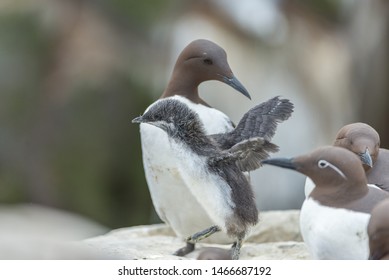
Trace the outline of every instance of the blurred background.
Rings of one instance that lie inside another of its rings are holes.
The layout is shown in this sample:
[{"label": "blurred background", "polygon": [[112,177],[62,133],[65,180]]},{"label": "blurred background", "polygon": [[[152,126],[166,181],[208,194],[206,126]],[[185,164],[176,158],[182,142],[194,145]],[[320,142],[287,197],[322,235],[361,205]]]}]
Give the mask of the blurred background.
[{"label": "blurred background", "polygon": [[[93,230],[84,236],[103,233],[107,229],[160,222],[153,209],[142,167],[139,127],[129,122],[160,96],[166,85],[178,54],[192,40],[200,38],[211,39],[226,50],[231,68],[253,97],[251,101],[224,84],[214,81],[203,83],[199,92],[208,103],[227,114],[236,123],[249,108],[276,95],[288,98],[295,104],[295,112],[290,120],[280,125],[273,141],[282,148],[276,156],[293,156],[307,152],[321,145],[330,144],[339,128],[347,123],[361,121],[370,124],[380,133],[382,146],[389,149],[389,79],[389,2],[384,0],[184,0],[110,0],[0,0],[0,229],[17,220],[31,219],[33,211],[58,211],[59,215],[80,215],[73,217],[93,224]],[[260,210],[283,209],[298,209],[302,205],[304,177],[296,173],[264,166],[251,175]]]}]

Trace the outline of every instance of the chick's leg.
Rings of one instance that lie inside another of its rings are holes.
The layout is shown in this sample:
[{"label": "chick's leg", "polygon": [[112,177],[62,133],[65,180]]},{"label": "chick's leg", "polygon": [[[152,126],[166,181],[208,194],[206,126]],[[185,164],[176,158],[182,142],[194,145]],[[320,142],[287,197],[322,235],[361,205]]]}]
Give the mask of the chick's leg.
[{"label": "chick's leg", "polygon": [[187,238],[185,247],[181,248],[174,253],[174,255],[180,256],[184,256],[188,254],[194,250],[195,248],[195,243],[196,243],[201,240],[208,237],[213,234],[222,230],[217,226],[216,225],[208,228],[202,231],[198,232]]},{"label": "chick's leg", "polygon": [[232,260],[237,260],[239,259],[240,251],[240,250],[242,246],[243,238],[241,237],[239,237],[236,242],[235,241],[231,249],[231,256]]}]

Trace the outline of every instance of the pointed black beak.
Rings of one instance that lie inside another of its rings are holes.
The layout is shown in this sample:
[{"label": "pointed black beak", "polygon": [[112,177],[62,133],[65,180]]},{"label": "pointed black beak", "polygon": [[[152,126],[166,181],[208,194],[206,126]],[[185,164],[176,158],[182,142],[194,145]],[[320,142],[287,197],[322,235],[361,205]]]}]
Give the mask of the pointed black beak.
[{"label": "pointed black beak", "polygon": [[227,84],[235,89],[240,92],[251,100],[251,97],[246,89],[240,81],[233,75],[231,76],[233,77],[222,76],[223,82]]},{"label": "pointed black beak", "polygon": [[141,116],[134,118],[132,121],[132,123],[142,123],[143,121],[142,116]]},{"label": "pointed black beak", "polygon": [[293,159],[285,158],[270,158],[272,159],[263,160],[262,163],[263,164],[273,165],[276,166],[289,169],[296,170],[297,166],[293,163]]},{"label": "pointed black beak", "polygon": [[363,164],[364,164],[370,167],[371,169],[373,166],[373,162],[368,148],[365,149],[367,150],[363,153],[359,154],[361,160]]}]

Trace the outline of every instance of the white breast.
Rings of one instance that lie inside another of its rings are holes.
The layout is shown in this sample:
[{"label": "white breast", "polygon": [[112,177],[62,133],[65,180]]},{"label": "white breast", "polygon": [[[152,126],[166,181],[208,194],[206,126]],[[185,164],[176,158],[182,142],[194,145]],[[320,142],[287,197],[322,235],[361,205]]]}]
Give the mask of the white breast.
[{"label": "white breast", "polygon": [[185,185],[188,186],[191,193],[216,225],[220,226],[226,232],[225,224],[226,218],[233,215],[233,209],[235,205],[231,198],[231,189],[223,179],[212,173],[210,173],[206,166],[207,165],[205,157],[199,156],[188,150],[186,146],[172,142],[174,143],[171,143],[173,151],[179,161],[179,166],[178,170],[181,175]]},{"label": "white breast", "polygon": [[[140,128],[144,169],[153,204],[160,218],[171,226],[177,235],[184,238],[213,225],[219,222],[212,216],[208,212],[193,194],[191,190],[193,182],[190,182],[190,176],[186,176],[186,181],[183,180],[183,172],[182,165],[178,160],[172,149],[167,136],[163,130],[147,124],[141,124]],[[198,113],[200,120],[204,123],[207,134],[212,134],[225,132],[233,129],[227,116],[218,110],[201,105],[193,103],[183,97],[175,96],[170,98],[178,99],[183,102]],[[220,243],[228,243],[232,240],[222,233],[217,233],[204,241]]]},{"label": "white breast", "polygon": [[307,198],[304,202],[301,210],[300,219],[300,227],[303,238],[311,254],[314,259],[346,259],[350,260],[355,259],[367,259],[369,255],[369,251],[367,231],[367,225],[371,214],[351,211],[346,209],[328,207],[321,205],[312,198]]},{"label": "white breast", "polygon": [[304,189],[305,197],[308,197],[315,187],[315,185],[313,181],[308,177],[306,177],[306,179]]}]

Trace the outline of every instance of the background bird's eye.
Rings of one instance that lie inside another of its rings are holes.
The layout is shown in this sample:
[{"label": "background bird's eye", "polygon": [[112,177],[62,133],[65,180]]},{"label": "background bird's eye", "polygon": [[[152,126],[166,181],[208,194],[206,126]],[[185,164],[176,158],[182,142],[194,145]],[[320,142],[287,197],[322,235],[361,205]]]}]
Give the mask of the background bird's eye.
[{"label": "background bird's eye", "polygon": [[207,58],[203,60],[204,63],[208,65],[212,65],[213,63],[213,61],[211,59]]},{"label": "background bird's eye", "polygon": [[324,168],[328,166],[328,162],[324,160],[319,160],[318,163],[318,167],[320,168]]}]

